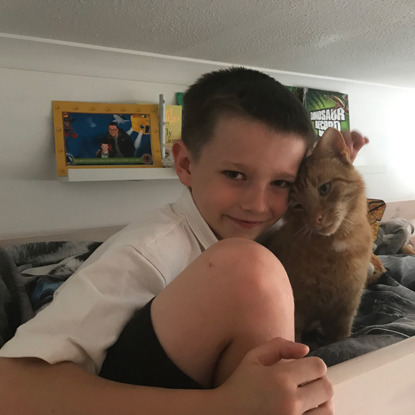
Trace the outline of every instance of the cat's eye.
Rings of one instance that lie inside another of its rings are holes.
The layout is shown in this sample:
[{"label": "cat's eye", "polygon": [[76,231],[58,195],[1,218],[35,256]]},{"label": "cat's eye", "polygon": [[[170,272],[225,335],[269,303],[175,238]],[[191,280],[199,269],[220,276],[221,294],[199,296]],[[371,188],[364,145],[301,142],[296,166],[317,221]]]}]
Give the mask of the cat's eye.
[{"label": "cat's eye", "polygon": [[329,192],[331,188],[331,183],[329,182],[320,186],[318,190],[320,195],[322,196],[326,196]]},{"label": "cat's eye", "polygon": [[303,210],[303,206],[299,203],[297,203],[293,205],[292,208],[295,211],[301,211]]}]

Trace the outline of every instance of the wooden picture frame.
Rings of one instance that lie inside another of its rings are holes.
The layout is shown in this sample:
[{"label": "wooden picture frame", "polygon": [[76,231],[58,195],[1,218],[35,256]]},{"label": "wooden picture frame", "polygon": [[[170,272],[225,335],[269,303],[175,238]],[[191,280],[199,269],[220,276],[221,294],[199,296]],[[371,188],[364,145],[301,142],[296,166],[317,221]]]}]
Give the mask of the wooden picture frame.
[{"label": "wooden picture frame", "polygon": [[52,101],[53,111],[57,173],[59,177],[68,177],[68,169],[136,168],[162,167],[159,134],[158,104],[123,104],[67,101]]}]

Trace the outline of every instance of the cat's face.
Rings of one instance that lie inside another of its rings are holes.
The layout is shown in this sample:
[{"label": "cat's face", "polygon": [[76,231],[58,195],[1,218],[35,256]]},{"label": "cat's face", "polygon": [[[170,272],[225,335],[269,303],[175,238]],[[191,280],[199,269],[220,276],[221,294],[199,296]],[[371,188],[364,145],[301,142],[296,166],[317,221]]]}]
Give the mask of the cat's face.
[{"label": "cat's face", "polygon": [[305,230],[325,235],[331,235],[335,233],[343,222],[353,205],[354,195],[359,188],[354,181],[349,178],[351,173],[347,167],[341,164],[338,160],[326,158],[315,160],[307,160],[301,168],[296,182],[291,191],[289,205],[289,210],[287,214],[295,215],[304,222]]},{"label": "cat's face", "polygon": [[[290,192],[289,205],[286,216],[303,222],[304,231],[328,236],[334,234],[345,221],[349,220],[348,215],[355,205],[356,200],[365,188],[360,176],[353,167],[346,153],[339,151],[323,136],[326,141],[316,147],[311,156],[302,163],[295,183]],[[339,139],[343,140],[341,134]]]}]

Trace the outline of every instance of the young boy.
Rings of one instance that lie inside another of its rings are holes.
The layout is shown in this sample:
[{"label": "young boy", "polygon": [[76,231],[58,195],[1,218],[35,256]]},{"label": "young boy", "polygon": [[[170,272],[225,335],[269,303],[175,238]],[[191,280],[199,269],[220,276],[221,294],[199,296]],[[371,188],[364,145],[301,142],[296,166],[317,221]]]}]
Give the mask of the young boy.
[{"label": "young boy", "polygon": [[[240,67],[206,74],[185,93],[182,140],[175,143],[173,149],[176,172],[185,189],[179,201],[147,215],[108,240],[91,257],[57,292],[52,303],[37,316],[19,329],[15,337],[0,350],[0,385],[3,414],[199,414],[332,414],[332,387],[325,375],[326,367],[320,359],[306,356],[308,347],[293,342],[293,298],[288,278],[281,264],[269,251],[254,241],[284,214],[290,185],[295,179],[299,164],[314,142],[314,134],[301,103],[275,80],[259,72]],[[351,137],[358,152],[363,143],[363,137],[356,135]]]},{"label": "young boy", "polygon": [[99,148],[96,153],[96,157],[99,158],[112,158],[114,157],[114,153],[112,150],[111,146],[111,142],[106,138],[104,138],[101,143]]}]

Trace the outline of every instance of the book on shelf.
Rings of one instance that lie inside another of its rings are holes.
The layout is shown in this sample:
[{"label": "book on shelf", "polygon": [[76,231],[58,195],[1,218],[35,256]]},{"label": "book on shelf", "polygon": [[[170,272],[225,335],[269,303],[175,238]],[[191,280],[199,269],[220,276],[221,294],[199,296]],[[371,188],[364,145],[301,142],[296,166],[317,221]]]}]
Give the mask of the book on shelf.
[{"label": "book on shelf", "polygon": [[162,157],[162,163],[164,167],[170,167],[174,165],[174,162],[172,152],[172,147],[174,142],[181,139],[182,115],[182,106],[178,105],[164,105],[164,108],[160,112],[164,118],[161,123],[161,127],[163,129],[161,137]]}]

